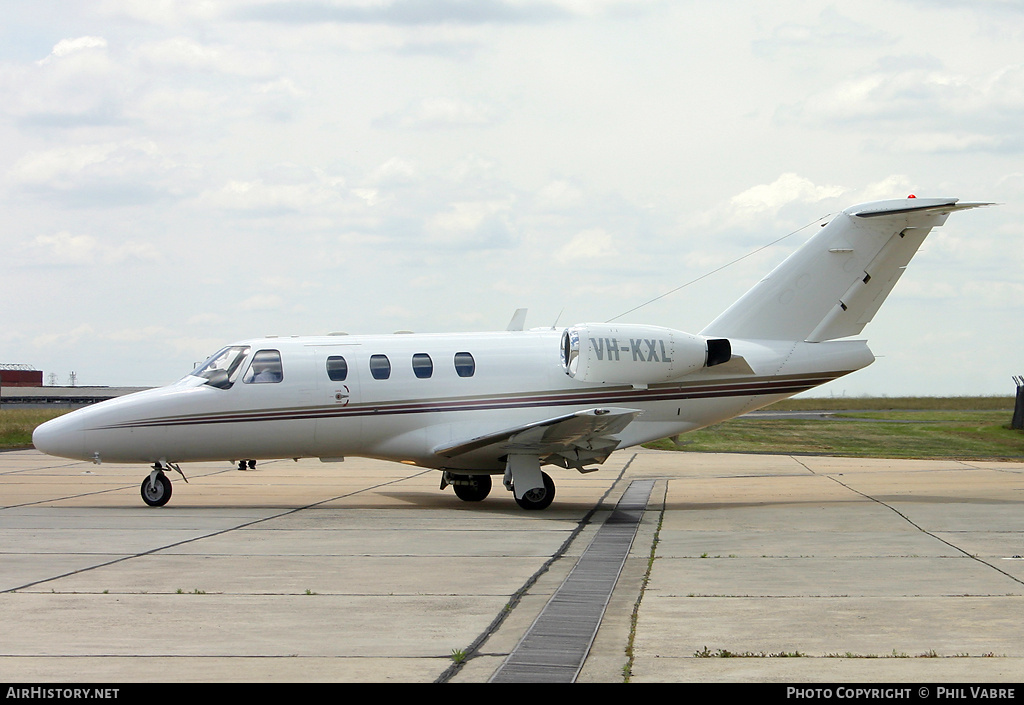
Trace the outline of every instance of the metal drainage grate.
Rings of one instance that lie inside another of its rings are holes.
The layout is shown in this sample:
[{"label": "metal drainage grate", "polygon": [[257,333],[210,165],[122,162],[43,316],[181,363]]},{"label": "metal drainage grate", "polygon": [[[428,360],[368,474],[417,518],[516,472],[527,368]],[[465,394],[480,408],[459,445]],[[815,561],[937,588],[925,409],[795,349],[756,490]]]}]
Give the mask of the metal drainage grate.
[{"label": "metal drainage grate", "polygon": [[611,515],[600,528],[578,562],[517,646],[489,681],[498,683],[529,682],[574,682],[583,665],[632,544],[654,485],[654,480],[638,480],[630,483]]}]

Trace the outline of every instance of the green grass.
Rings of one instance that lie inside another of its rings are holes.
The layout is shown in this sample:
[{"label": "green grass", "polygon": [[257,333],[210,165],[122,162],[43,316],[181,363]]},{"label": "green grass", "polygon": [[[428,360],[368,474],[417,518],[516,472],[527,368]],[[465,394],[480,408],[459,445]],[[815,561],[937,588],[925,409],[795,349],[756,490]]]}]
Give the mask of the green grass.
[{"label": "green grass", "polygon": [[36,426],[46,421],[66,413],[67,409],[6,409],[0,408],[0,449],[32,447],[32,432]]},{"label": "green grass", "polygon": [[1015,402],[1015,396],[960,396],[958,397],[839,397],[786,399],[769,406],[765,410],[782,411],[820,410],[825,411],[854,410],[943,410],[947,411],[964,410],[976,411],[987,410],[1008,410],[1012,413]]},{"label": "green grass", "polygon": [[[739,418],[681,436],[679,445],[669,439],[647,444],[648,448],[705,452],[798,453],[859,457],[902,458],[1024,459],[1024,433],[1009,428],[1013,410],[1014,398],[989,397],[955,398],[857,398],[788,400],[772,406],[768,410],[839,410],[834,419],[818,420]],[[849,409],[872,409],[868,412],[840,411]]]}]

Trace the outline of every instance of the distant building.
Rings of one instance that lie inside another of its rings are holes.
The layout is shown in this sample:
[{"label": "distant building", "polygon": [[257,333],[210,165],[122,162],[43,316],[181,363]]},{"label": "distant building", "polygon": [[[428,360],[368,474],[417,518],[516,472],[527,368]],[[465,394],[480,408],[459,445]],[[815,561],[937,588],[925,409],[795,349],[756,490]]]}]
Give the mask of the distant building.
[{"label": "distant building", "polygon": [[43,387],[43,375],[42,371],[33,369],[31,365],[23,364],[4,364],[0,363],[0,387]]}]

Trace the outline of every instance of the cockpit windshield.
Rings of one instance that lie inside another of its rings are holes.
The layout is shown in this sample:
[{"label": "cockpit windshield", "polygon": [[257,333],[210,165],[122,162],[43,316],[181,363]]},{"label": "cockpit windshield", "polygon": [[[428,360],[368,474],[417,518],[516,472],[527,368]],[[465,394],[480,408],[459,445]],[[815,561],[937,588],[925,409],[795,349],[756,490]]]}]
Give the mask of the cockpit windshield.
[{"label": "cockpit windshield", "polygon": [[250,350],[250,346],[230,346],[217,352],[189,375],[206,379],[208,385],[223,389],[227,389],[232,386],[244,361]]}]

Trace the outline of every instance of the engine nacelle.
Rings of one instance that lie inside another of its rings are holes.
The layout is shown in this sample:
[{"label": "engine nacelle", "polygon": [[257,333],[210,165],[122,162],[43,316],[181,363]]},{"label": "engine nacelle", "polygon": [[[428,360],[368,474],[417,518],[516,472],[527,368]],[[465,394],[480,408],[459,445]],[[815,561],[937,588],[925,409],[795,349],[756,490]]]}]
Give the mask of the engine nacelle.
[{"label": "engine nacelle", "polygon": [[731,345],[727,339],[712,339],[658,326],[589,323],[576,325],[564,330],[561,341],[561,361],[567,375],[582,382],[643,385],[672,381],[702,368],[727,362],[731,357]]}]

